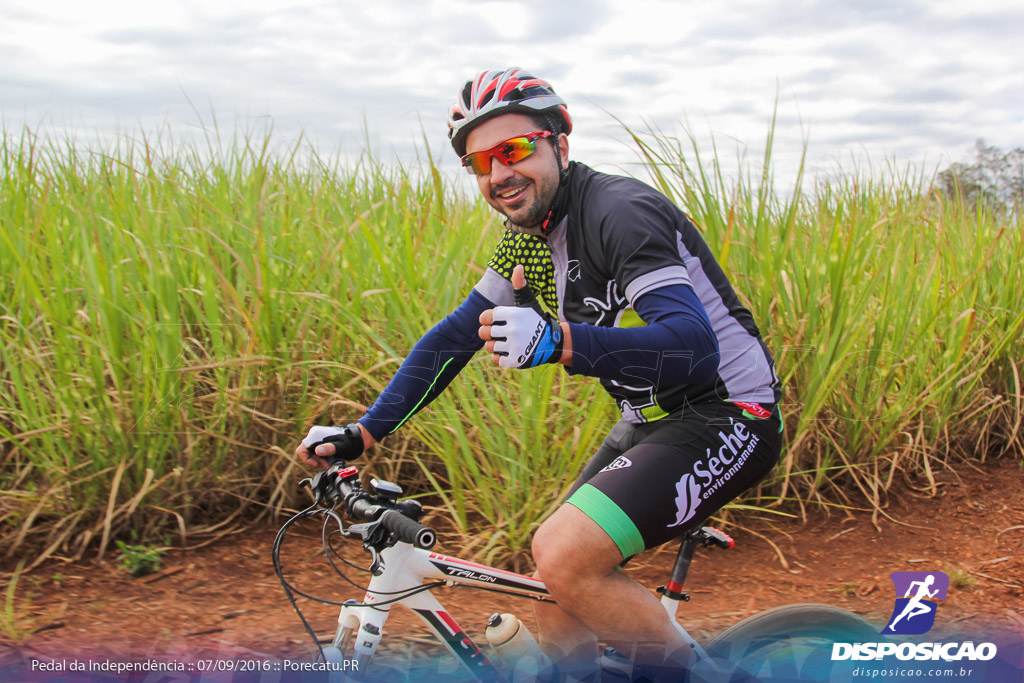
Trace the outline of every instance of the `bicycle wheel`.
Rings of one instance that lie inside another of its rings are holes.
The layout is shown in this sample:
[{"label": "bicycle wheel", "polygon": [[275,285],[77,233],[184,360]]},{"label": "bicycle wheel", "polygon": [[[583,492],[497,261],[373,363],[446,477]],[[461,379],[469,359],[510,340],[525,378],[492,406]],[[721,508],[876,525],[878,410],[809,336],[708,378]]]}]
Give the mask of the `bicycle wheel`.
[{"label": "bicycle wheel", "polygon": [[323,657],[317,656],[317,662],[327,662],[327,674],[324,680],[328,683],[391,683],[408,679],[409,672],[402,666],[403,662],[379,653],[370,657],[357,654],[353,646],[356,632],[353,628],[339,628],[332,644],[323,646]]},{"label": "bicycle wheel", "polygon": [[318,656],[316,661],[328,663],[326,681],[330,683],[344,683],[348,681],[357,680],[359,675],[358,664],[351,670],[353,660],[351,644],[354,629],[348,628],[343,628],[338,631],[332,644],[322,647],[323,656]]},{"label": "bicycle wheel", "polygon": [[323,657],[317,656],[317,662],[325,662],[329,665],[326,677],[327,683],[345,683],[346,681],[353,680],[344,670],[347,660],[342,650],[335,646],[331,645],[323,647]]},{"label": "bicycle wheel", "polygon": [[820,604],[794,604],[771,609],[739,622],[712,639],[706,648],[710,660],[700,662],[691,672],[689,680],[693,683],[738,683],[742,681],[829,681],[841,679],[844,671],[852,666],[850,662],[831,660],[832,645],[836,642],[853,642],[878,639],[879,630],[857,615],[842,609]]}]

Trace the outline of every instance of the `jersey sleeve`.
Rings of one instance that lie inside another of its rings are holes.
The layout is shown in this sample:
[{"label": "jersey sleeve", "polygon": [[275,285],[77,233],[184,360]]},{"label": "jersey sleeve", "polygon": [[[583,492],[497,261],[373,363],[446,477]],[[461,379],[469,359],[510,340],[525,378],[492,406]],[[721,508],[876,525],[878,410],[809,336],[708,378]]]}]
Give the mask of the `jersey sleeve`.
[{"label": "jersey sleeve", "polygon": [[574,359],[568,373],[586,375],[628,384],[638,381],[658,387],[682,384],[701,384],[713,381],[719,368],[720,352],[718,342],[703,306],[691,286],[671,285],[646,292],[638,297],[636,310],[647,326],[622,329],[570,323]]},{"label": "jersey sleeve", "polygon": [[484,343],[478,335],[480,313],[495,306],[489,298],[474,289],[460,306],[426,333],[415,345],[394,376],[359,423],[378,441],[397,430],[416,413],[438,397]]},{"label": "jersey sleeve", "polygon": [[514,305],[514,289],[510,281],[511,272],[507,278],[490,267],[488,267],[474,289],[491,302],[496,306],[503,306]]}]

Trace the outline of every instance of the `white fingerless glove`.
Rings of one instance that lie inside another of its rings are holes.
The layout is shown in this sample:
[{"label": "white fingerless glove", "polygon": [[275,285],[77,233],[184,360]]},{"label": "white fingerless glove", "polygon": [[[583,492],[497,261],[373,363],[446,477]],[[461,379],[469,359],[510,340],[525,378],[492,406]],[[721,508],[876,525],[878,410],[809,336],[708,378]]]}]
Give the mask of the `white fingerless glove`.
[{"label": "white fingerless glove", "polygon": [[500,356],[499,366],[509,368],[531,368],[547,363],[557,363],[562,357],[564,340],[559,320],[542,310],[528,283],[523,289],[515,290],[516,306],[500,306],[495,308],[491,336],[495,340],[494,352]]}]

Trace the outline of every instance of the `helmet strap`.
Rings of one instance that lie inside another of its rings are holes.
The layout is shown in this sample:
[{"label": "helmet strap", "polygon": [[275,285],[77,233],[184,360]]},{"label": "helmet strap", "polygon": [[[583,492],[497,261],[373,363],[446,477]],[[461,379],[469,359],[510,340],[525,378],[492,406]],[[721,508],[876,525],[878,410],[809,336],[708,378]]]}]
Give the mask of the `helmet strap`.
[{"label": "helmet strap", "polygon": [[563,167],[560,151],[559,138],[561,128],[549,113],[544,113],[549,128],[554,134],[551,139],[555,154],[557,167],[559,175],[559,183],[554,196],[547,216],[540,226],[542,235],[546,236],[558,223],[563,215],[562,206],[564,198],[564,192],[568,178],[568,170]]}]

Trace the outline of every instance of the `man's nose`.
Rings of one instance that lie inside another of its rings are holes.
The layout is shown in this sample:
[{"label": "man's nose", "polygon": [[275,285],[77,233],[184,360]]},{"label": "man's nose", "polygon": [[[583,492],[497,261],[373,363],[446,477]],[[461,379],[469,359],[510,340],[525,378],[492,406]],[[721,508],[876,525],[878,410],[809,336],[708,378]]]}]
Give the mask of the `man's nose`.
[{"label": "man's nose", "polygon": [[490,180],[492,184],[499,184],[504,181],[513,176],[514,173],[509,166],[500,161],[497,156],[491,157],[491,163]]}]

